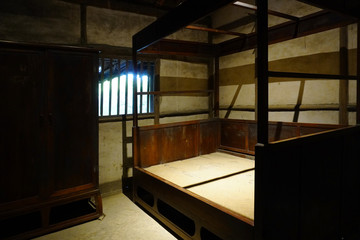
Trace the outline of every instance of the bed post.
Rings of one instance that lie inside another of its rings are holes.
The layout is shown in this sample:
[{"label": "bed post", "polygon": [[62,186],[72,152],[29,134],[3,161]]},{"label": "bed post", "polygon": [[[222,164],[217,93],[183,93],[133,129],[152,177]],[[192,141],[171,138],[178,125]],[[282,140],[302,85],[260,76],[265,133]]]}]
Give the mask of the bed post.
[{"label": "bed post", "polygon": [[356,115],[356,124],[360,124],[360,19],[357,23],[357,98]]},{"label": "bed post", "polygon": [[255,68],[256,80],[256,107],[257,133],[257,143],[255,149],[255,154],[256,158],[255,165],[255,215],[254,221],[255,225],[255,240],[263,240],[263,222],[264,212],[263,203],[264,199],[262,186],[263,178],[263,168],[265,159],[264,152],[268,143],[268,12],[268,0],[256,0],[257,9],[256,22],[257,43]]},{"label": "bed post", "polygon": [[214,107],[215,117],[218,118],[219,118],[219,58],[217,55],[214,59],[214,70],[215,74],[214,79],[214,103],[215,101]]},{"label": "bed post", "polygon": [[[137,141],[138,143],[138,124],[137,103],[137,45],[135,44],[134,37],[133,38],[133,51],[132,55],[133,67],[133,123],[132,134],[133,140],[132,144],[133,160],[133,168],[134,170],[136,166],[139,166],[138,146]],[[133,186],[132,199],[135,199],[135,191],[136,193],[135,186],[135,182],[133,182]]]},{"label": "bed post", "polygon": [[257,98],[256,107],[257,133],[257,143],[268,144],[268,17],[267,13],[268,9],[268,0],[257,0],[257,11],[256,28],[257,38],[256,61],[256,100]]}]

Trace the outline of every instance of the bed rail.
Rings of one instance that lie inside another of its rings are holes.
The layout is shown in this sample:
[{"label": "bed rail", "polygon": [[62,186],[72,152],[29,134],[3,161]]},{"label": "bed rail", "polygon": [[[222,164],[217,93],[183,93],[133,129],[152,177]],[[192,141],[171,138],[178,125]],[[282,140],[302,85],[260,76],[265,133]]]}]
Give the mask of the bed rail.
[{"label": "bed rail", "polygon": [[[257,142],[257,122],[253,120],[245,120],[225,119],[221,119],[220,142],[220,148],[223,149],[247,154],[254,155],[255,153],[255,146]],[[269,142],[272,142],[292,138],[298,137],[306,135],[344,127],[343,125],[323,124],[297,123],[282,122],[268,122],[269,136]]]}]

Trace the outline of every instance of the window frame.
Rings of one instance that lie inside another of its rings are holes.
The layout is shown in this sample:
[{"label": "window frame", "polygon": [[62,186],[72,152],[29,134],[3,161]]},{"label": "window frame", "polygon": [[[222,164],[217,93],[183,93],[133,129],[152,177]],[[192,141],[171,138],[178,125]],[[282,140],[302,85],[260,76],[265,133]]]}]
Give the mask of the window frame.
[{"label": "window frame", "polygon": [[[128,56],[103,56],[99,55],[98,86],[98,116],[99,120],[113,119],[133,117],[133,107],[132,105],[133,101],[133,82],[135,79],[135,75],[132,81],[129,81],[129,75],[134,73],[132,58]],[[147,84],[147,93],[155,90],[155,67],[156,61],[152,59],[137,59],[137,75],[148,77]],[[138,116],[154,115],[154,96],[151,94],[138,95]],[[117,78],[116,101],[116,114],[113,114],[112,104],[112,95],[114,91],[113,89],[112,83],[115,78]],[[107,94],[108,96],[108,104],[104,104],[104,83],[109,80],[109,90]],[[125,100],[124,112],[120,111],[121,101],[121,91],[125,94],[124,100]],[[122,91],[120,86],[121,78],[124,74],[126,76],[125,85],[125,90]],[[137,92],[143,92],[143,79],[141,77],[140,84],[137,84],[138,88]],[[108,106],[109,110],[104,112],[104,107]],[[142,104],[146,100],[146,110]],[[106,61],[107,63],[110,66],[106,66]],[[131,104],[131,110],[129,105],[129,104]],[[104,73],[110,71],[106,74]]]}]

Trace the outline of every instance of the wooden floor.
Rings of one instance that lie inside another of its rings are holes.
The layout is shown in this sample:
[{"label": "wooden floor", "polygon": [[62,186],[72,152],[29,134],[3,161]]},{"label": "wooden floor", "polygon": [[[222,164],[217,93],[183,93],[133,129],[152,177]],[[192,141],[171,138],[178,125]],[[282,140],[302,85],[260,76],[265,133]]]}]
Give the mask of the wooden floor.
[{"label": "wooden floor", "polygon": [[176,238],[172,235],[131,201],[123,194],[118,194],[103,198],[103,204],[105,217],[101,220],[95,220],[73,227],[36,238],[33,240],[62,240],[66,239],[73,240],[100,240],[98,239],[107,240],[171,240]]}]

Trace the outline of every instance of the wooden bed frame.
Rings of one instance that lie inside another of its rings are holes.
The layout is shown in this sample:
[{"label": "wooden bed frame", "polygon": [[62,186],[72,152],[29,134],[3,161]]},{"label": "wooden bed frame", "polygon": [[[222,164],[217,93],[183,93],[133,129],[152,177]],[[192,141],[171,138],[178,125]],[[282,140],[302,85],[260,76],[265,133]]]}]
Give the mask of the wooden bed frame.
[{"label": "wooden bed frame", "polygon": [[[267,47],[269,43],[288,39],[284,34],[277,40],[267,32],[275,29],[267,29],[267,1],[257,1],[257,43],[258,47],[257,70],[258,81],[257,88],[257,121],[221,119],[216,119],[138,127],[136,109],[134,109],[133,146],[134,168],[134,201],[183,239],[224,239],[279,240],[360,239],[360,145],[360,80],[359,76],[360,64],[358,60],[358,76],[350,76],[268,72],[268,51]],[[251,220],[144,170],[147,167],[214,152],[225,151],[231,153],[255,157],[255,219]],[[274,122],[268,122],[268,77],[285,77],[331,79],[357,79],[357,125],[350,127],[335,125]],[[227,4],[233,2],[226,0],[211,1],[199,0],[188,0],[168,14],[159,19],[133,37],[134,62],[139,51],[145,51],[150,44],[172,48],[165,42],[158,42],[162,38]],[[340,20],[331,27],[338,27],[352,22]],[[330,29],[329,27],[320,27],[315,30],[309,30],[308,34]],[[221,45],[217,50],[221,49],[230,53],[234,52]],[[137,93],[134,92],[134,106],[137,106]],[[215,95],[215,113],[218,108],[216,96],[218,91]],[[133,89],[137,89],[135,80]],[[217,53],[217,57],[223,53]]]}]

